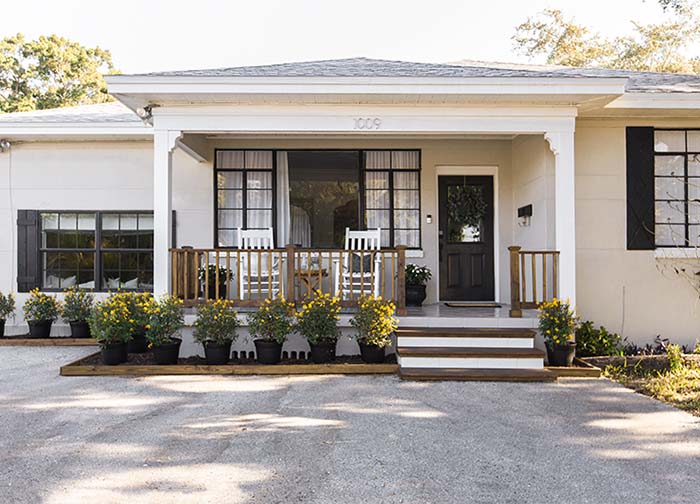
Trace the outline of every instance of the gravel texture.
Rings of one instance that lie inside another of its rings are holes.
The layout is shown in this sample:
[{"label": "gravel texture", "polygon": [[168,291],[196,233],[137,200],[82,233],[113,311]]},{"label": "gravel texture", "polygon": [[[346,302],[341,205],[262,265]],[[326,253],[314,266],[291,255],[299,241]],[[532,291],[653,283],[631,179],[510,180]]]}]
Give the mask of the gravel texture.
[{"label": "gravel texture", "polygon": [[1,347],[0,356],[0,503],[59,503],[100,502],[158,503],[162,502],[357,503],[500,503],[589,502],[641,503],[696,502],[700,501],[700,430],[699,419],[605,380],[570,379],[554,384],[455,383],[402,382],[393,376],[225,377],[185,376],[130,378],[58,376],[58,366],[92,352],[90,348],[35,348]]}]

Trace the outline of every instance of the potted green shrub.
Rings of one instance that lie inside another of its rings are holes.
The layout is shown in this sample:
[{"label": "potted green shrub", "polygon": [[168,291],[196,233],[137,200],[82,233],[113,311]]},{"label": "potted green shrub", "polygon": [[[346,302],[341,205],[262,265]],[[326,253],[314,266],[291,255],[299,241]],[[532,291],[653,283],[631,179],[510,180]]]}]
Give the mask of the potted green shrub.
[{"label": "potted green shrub", "polygon": [[420,266],[413,264],[407,264],[405,270],[405,292],[406,306],[420,307],[426,298],[426,283],[432,278],[432,274],[430,270],[427,266]]},{"label": "potted green shrub", "polygon": [[288,335],[294,331],[295,325],[294,311],[295,307],[294,303],[286,301],[284,297],[273,299],[268,299],[254,312],[247,315],[249,333],[254,339],[256,350],[256,359],[259,364],[275,364],[280,362],[283,345]]},{"label": "potted green shrub", "polygon": [[575,333],[578,324],[578,317],[568,303],[555,298],[550,302],[544,302],[539,305],[539,330],[544,338],[548,353],[549,364],[553,366],[572,366],[576,348]]},{"label": "potted green shrub", "polygon": [[208,365],[218,365],[227,363],[230,357],[232,343],[237,337],[236,330],[240,324],[237,314],[233,309],[233,302],[222,299],[200,305],[197,309],[197,315],[194,325],[194,338],[203,345]]},{"label": "potted green shrub", "polygon": [[6,295],[0,292],[0,337],[4,337],[4,332],[6,320],[10,317],[14,317],[15,305],[15,300],[14,296],[11,292]]},{"label": "potted green shrub", "polygon": [[350,324],[357,330],[356,335],[363,361],[370,363],[380,363],[385,361],[385,348],[391,345],[391,336],[398,327],[398,320],[394,317],[395,311],[395,306],[393,302],[375,296],[367,295],[359,298],[357,311],[350,320]]},{"label": "potted green shrub", "polygon": [[100,346],[104,365],[116,365],[127,361],[127,343],[131,338],[131,315],[129,304],[124,296],[117,294],[112,294],[102,301],[96,303],[88,319],[91,334]]},{"label": "potted green shrub", "polygon": [[146,336],[147,329],[150,319],[150,310],[155,302],[151,293],[144,292],[140,293],[134,292],[124,292],[117,294],[122,297],[128,305],[131,316],[130,321],[131,326],[130,329],[131,337],[127,343],[127,353],[144,353],[148,351],[149,347],[149,342]]},{"label": "potted green shrub", "polygon": [[316,363],[330,362],[335,356],[335,349],[340,333],[338,325],[340,306],[339,298],[317,291],[314,296],[303,303],[302,308],[297,314],[297,329],[307,340],[310,346],[312,360]]},{"label": "potted green shrub", "polygon": [[182,340],[175,336],[184,325],[183,301],[174,296],[164,295],[159,300],[150,302],[144,308],[148,315],[148,320],[145,325],[146,331],[146,337],[153,351],[153,356],[158,365],[168,365],[177,364]]},{"label": "potted green shrub", "polygon": [[40,292],[38,288],[30,291],[29,296],[23,305],[24,317],[29,325],[29,338],[49,338],[52,324],[59,316],[61,309],[60,304],[55,297]]},{"label": "potted green shrub", "polygon": [[71,337],[76,338],[90,338],[90,330],[88,321],[94,302],[94,296],[88,292],[76,287],[64,290],[64,300],[62,310],[62,315],[64,320],[68,321],[71,329]]},{"label": "potted green shrub", "polygon": [[218,267],[214,264],[209,264],[206,268],[203,266],[199,268],[198,273],[199,282],[202,290],[201,294],[204,296],[204,290],[206,287],[207,297],[208,299],[213,300],[217,299],[216,279],[218,275],[218,299],[226,299],[226,281],[232,278],[232,274],[226,267],[220,266]]}]

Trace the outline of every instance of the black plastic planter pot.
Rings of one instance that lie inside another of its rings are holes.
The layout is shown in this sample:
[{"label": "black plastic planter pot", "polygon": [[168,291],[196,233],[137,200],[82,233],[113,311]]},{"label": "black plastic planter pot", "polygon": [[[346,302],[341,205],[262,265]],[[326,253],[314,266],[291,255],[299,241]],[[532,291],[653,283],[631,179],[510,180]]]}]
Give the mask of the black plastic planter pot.
[{"label": "black plastic planter pot", "polygon": [[42,320],[40,321],[28,321],[29,331],[29,338],[44,339],[49,338],[52,324],[53,320]]},{"label": "black plastic planter pot", "polygon": [[[215,300],[217,291],[215,283],[210,279],[210,284],[207,289],[207,296],[209,300]],[[226,279],[220,279],[219,287],[218,292],[219,296],[217,297],[220,299],[226,299]],[[202,295],[204,298],[204,292],[202,288]]]},{"label": "black plastic planter pot", "polygon": [[210,342],[204,343],[205,356],[208,365],[221,365],[226,364],[229,360],[231,352],[231,341],[223,344],[218,344]]},{"label": "black plastic planter pot", "polygon": [[553,345],[547,344],[547,349],[549,365],[558,367],[563,366],[569,367],[573,366],[573,362],[576,348],[576,343],[572,341],[567,344],[561,345]]},{"label": "black plastic planter pot", "polygon": [[406,285],[405,292],[406,306],[420,307],[426,298],[426,285]]},{"label": "black plastic planter pot", "polygon": [[373,364],[382,363],[385,361],[385,350],[383,347],[379,347],[375,345],[366,344],[362,342],[359,342],[360,351],[362,360],[367,363]]},{"label": "black plastic planter pot", "polygon": [[328,342],[323,341],[315,344],[310,344],[310,348],[311,360],[315,363],[326,363],[331,361],[335,359],[335,353],[336,341]]},{"label": "black plastic planter pot", "polygon": [[89,324],[85,321],[69,321],[70,326],[71,330],[71,338],[90,338],[91,334]]},{"label": "black plastic planter pot", "polygon": [[102,347],[102,357],[104,365],[117,365],[126,362],[128,357],[126,343],[114,343]]},{"label": "black plastic planter pot", "polygon": [[178,360],[180,347],[181,343],[181,339],[172,337],[173,343],[156,346],[153,346],[153,355],[157,365],[172,365],[177,364]]},{"label": "black plastic planter pot", "polygon": [[0,319],[0,337],[4,337],[4,332],[6,319]]},{"label": "black plastic planter pot", "polygon": [[260,339],[256,339],[254,342],[256,349],[256,359],[259,364],[276,364],[280,362],[281,358],[282,347],[283,345],[275,341],[271,341]]},{"label": "black plastic planter pot", "polygon": [[148,341],[144,335],[146,334],[138,333],[133,335],[131,340],[128,341],[127,345],[127,349],[128,353],[144,353],[148,351]]}]

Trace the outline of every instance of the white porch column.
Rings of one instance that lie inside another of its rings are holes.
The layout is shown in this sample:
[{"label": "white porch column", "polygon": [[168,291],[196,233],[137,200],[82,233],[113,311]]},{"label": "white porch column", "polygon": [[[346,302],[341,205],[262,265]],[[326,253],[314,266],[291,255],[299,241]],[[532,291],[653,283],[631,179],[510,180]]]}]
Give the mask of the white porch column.
[{"label": "white porch column", "polygon": [[576,249],[575,236],[576,232],[575,219],[575,171],[574,148],[574,131],[550,131],[545,133],[545,137],[555,158],[555,247],[560,252],[559,267],[559,299],[569,299],[572,306],[576,306]]},{"label": "white porch column", "polygon": [[181,135],[181,131],[167,130],[154,130],[154,198],[153,202],[154,208],[154,296],[170,293],[171,275],[171,263],[169,250],[171,246],[172,232],[172,152]]}]

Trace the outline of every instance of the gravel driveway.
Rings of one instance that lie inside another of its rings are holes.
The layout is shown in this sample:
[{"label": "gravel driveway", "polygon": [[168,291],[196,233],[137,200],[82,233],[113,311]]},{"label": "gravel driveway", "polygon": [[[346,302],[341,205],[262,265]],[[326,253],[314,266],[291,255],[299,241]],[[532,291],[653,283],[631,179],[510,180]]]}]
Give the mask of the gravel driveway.
[{"label": "gravel driveway", "polygon": [[0,502],[59,503],[100,502],[155,503],[159,502],[362,503],[576,502],[659,503],[700,501],[700,431],[698,419],[604,380],[562,380],[557,384],[451,383],[402,382],[394,377],[221,377],[83,378],[58,376],[58,366],[92,351],[84,348],[1,348],[0,362]]}]

